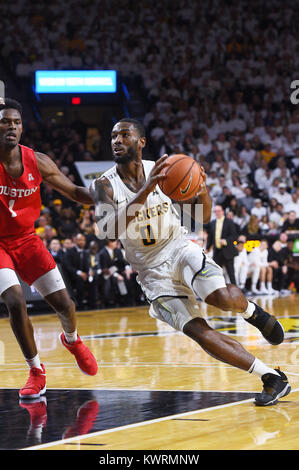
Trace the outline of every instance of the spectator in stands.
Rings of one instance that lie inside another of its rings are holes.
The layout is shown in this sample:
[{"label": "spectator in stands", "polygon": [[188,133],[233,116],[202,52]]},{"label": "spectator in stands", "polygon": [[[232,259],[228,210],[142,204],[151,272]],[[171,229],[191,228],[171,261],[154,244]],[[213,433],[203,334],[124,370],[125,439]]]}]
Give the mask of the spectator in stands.
[{"label": "spectator in stands", "polygon": [[291,195],[286,191],[287,187],[285,183],[280,183],[278,187],[279,189],[278,193],[275,194],[275,197],[278,202],[278,203],[282,204],[283,207],[292,202],[292,200]]},{"label": "spectator in stands", "polygon": [[299,218],[297,218],[296,213],[295,211],[290,211],[287,218],[283,224],[281,228],[282,232],[284,232],[288,235],[291,235],[295,237],[299,237]]},{"label": "spectator in stands", "polygon": [[75,238],[75,246],[67,250],[64,259],[65,263],[64,265],[75,291],[76,300],[78,305],[78,309],[85,309],[88,299],[92,298],[93,293],[92,290],[92,286],[88,282],[89,266],[89,256],[88,252],[85,248],[86,242],[85,235],[78,233]]},{"label": "spectator in stands", "polygon": [[265,215],[260,219],[259,224],[259,225],[261,232],[261,236],[263,237],[268,233],[269,229],[270,229],[269,224],[268,216],[266,215]]},{"label": "spectator in stands", "polygon": [[104,296],[104,303],[106,307],[112,307],[118,305],[126,305],[128,302],[128,295],[129,293],[127,283],[127,278],[125,277],[123,272],[128,264],[124,258],[121,249],[117,248],[117,241],[108,240],[105,247],[100,250],[99,255],[99,261],[102,271],[104,282],[103,294]]},{"label": "spectator in stands", "polygon": [[283,252],[284,263],[287,268],[287,272],[285,280],[285,287],[288,292],[282,292],[282,294],[288,294],[289,292],[290,284],[293,283],[297,293],[299,293],[299,257],[294,255],[293,250],[294,244],[294,240],[287,240],[287,245],[282,248]]},{"label": "spectator in stands", "polygon": [[99,245],[97,241],[90,241],[89,247],[87,251],[88,255],[88,265],[89,263],[88,280],[89,285],[88,294],[89,292],[88,300],[88,304],[89,308],[94,309],[98,307],[99,293],[103,291],[101,289],[103,282],[103,280],[101,276],[102,272],[99,255]]},{"label": "spectator in stands", "polygon": [[[268,261],[268,244],[267,240],[263,239],[258,247],[254,248],[248,257],[249,265],[249,273],[251,273],[252,280],[251,285],[251,289],[252,293],[257,295],[262,294],[272,294],[276,293],[272,286],[273,274],[273,270]],[[258,281],[260,284],[260,290],[257,289],[257,285]]]},{"label": "spectator in stands", "polygon": [[76,223],[76,216],[74,211],[69,207],[65,208],[64,207],[61,211],[60,221],[58,227],[58,232],[60,237],[63,238],[71,238],[74,233],[75,235],[78,231],[78,227]]},{"label": "spectator in stands", "polygon": [[240,206],[244,206],[246,209],[246,211],[251,212],[252,208],[254,207],[255,201],[254,197],[252,195],[252,190],[249,186],[245,186],[244,189],[245,196],[239,199],[238,201]]},{"label": "spectator in stands", "polygon": [[240,153],[240,159],[245,162],[246,162],[248,166],[251,166],[254,160],[256,154],[256,150],[252,148],[251,149],[251,145],[250,141],[246,141],[245,146],[245,147]]},{"label": "spectator in stands", "polygon": [[234,268],[235,272],[236,284],[243,292],[246,292],[245,289],[246,282],[248,274],[248,271],[249,265],[247,252],[244,246],[244,241],[242,237],[239,237],[237,243],[236,247],[238,252],[238,255],[234,257]]},{"label": "spectator in stands", "polygon": [[259,224],[259,220],[257,216],[253,214],[250,217],[249,221],[242,231],[242,234],[245,235],[248,240],[260,239],[261,237],[261,232]]},{"label": "spectator in stands", "polygon": [[254,206],[251,211],[251,214],[254,215],[260,220],[266,215],[267,215],[267,210],[262,204],[262,200],[259,198],[258,198],[254,200]]},{"label": "spectator in stands", "polygon": [[49,250],[53,257],[56,263],[61,263],[62,261],[62,248],[60,240],[58,238],[54,238],[50,241],[49,246]]},{"label": "spectator in stands", "polygon": [[282,249],[281,241],[277,240],[269,247],[269,251],[268,258],[269,266],[272,267],[273,274],[273,278],[272,283],[274,288],[278,291],[282,292],[282,294],[285,294],[289,284],[288,275],[287,277],[288,272],[288,268],[286,263],[287,259],[286,251]]},{"label": "spectator in stands", "polygon": [[226,217],[222,206],[216,205],[214,211],[216,219],[211,222],[208,229],[207,251],[210,251],[213,247],[213,258],[215,262],[221,266],[226,268],[231,283],[235,284],[234,263],[234,258],[237,254],[237,251],[234,245],[234,242],[237,238],[237,233],[234,222]]},{"label": "spectator in stands", "polygon": [[291,194],[292,201],[288,203],[284,206],[284,210],[289,213],[290,211],[294,211],[296,214],[296,218],[299,218],[299,192],[295,191]]},{"label": "spectator in stands", "polygon": [[241,232],[248,223],[250,219],[250,216],[245,205],[242,205],[238,207],[236,214],[234,218],[234,222],[238,225]]}]

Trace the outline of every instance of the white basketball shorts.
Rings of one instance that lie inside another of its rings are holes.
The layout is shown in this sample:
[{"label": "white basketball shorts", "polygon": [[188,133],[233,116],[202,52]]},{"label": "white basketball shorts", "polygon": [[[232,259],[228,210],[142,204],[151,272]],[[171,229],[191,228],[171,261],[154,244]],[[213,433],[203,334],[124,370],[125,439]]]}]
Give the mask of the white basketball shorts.
[{"label": "white basketball shorts", "polygon": [[[182,248],[171,254],[169,259],[159,266],[152,268],[145,269],[139,272],[137,279],[145,295],[151,304],[150,311],[150,315],[168,323],[176,329],[181,330],[186,323],[193,318],[201,316],[198,301],[200,300],[204,301],[211,293],[218,289],[227,287],[222,268],[204,254],[202,248],[193,242],[189,241],[186,243],[182,243]],[[196,284],[196,291],[193,285]]]},{"label": "white basketball shorts", "polygon": [[[57,266],[55,268],[49,271],[41,276],[37,279],[32,284],[42,297],[45,297],[50,294],[57,291],[65,288],[65,285],[63,279]],[[9,288],[15,285],[20,285],[18,278],[14,270],[7,268],[2,268],[0,271],[0,296]]]}]

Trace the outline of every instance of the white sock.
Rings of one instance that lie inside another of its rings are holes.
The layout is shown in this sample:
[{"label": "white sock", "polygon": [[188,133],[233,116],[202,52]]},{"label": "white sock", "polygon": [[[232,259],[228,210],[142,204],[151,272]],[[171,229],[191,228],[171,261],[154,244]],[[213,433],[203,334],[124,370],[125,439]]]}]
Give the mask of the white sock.
[{"label": "white sock", "polygon": [[67,343],[72,343],[76,342],[78,338],[77,331],[76,329],[73,333],[68,333],[64,331],[64,333]]},{"label": "white sock", "polygon": [[253,373],[259,376],[260,377],[264,375],[265,374],[269,373],[277,375],[279,375],[278,372],[273,369],[269,367],[257,358],[256,357],[253,363],[248,371],[249,373]]},{"label": "white sock", "polygon": [[268,280],[267,284],[267,288],[268,290],[272,290],[272,282],[269,282]]},{"label": "white sock", "polygon": [[265,290],[265,284],[266,283],[262,282],[260,284],[260,290]]},{"label": "white sock", "polygon": [[40,360],[38,353],[36,356],[31,359],[26,359],[25,357],[25,360],[29,368],[38,368],[42,370],[42,369],[41,365]]},{"label": "white sock", "polygon": [[253,303],[248,301],[248,305],[246,310],[243,312],[239,312],[241,316],[245,319],[246,319],[250,318],[253,314],[254,311],[256,307],[255,306]]}]

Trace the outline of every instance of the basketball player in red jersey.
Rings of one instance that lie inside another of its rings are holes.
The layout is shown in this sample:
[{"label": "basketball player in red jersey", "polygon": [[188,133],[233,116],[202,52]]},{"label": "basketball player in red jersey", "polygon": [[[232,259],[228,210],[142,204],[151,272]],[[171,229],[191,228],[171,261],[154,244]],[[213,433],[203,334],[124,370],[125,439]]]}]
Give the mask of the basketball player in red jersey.
[{"label": "basketball player in red jersey", "polygon": [[34,222],[39,217],[41,204],[40,185],[43,180],[68,198],[82,204],[94,204],[87,189],[75,185],[62,174],[54,162],[46,155],[19,144],[22,132],[22,107],[16,100],[7,99],[0,102],[0,294],[7,307],[12,328],[30,370],[29,378],[19,392],[20,398],[37,398],[46,392],[46,377],[44,365],[40,361],[34,337],[33,328],[27,313],[26,304],[17,275],[29,285],[33,285],[58,314],[63,331],[60,335],[60,341],[75,357],[78,366],[85,373],[94,376],[97,372],[97,363],[94,357],[78,336],[74,303],[70,298],[58,269],[51,255],[35,233]]}]

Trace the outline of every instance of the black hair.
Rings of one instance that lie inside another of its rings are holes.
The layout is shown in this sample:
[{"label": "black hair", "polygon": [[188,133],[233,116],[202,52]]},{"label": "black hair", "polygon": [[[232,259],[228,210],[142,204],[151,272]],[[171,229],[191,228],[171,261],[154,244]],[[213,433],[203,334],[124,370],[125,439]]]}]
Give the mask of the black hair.
[{"label": "black hair", "polygon": [[145,137],[145,128],[143,124],[138,120],[133,118],[124,118],[122,119],[121,119],[117,122],[125,122],[132,123],[137,130],[140,136],[141,137]]},{"label": "black hair", "polygon": [[4,109],[16,109],[18,112],[19,110],[20,115],[22,115],[22,105],[17,101],[13,99],[9,98],[5,98],[4,101],[5,102],[4,104],[0,103],[0,111]]}]

